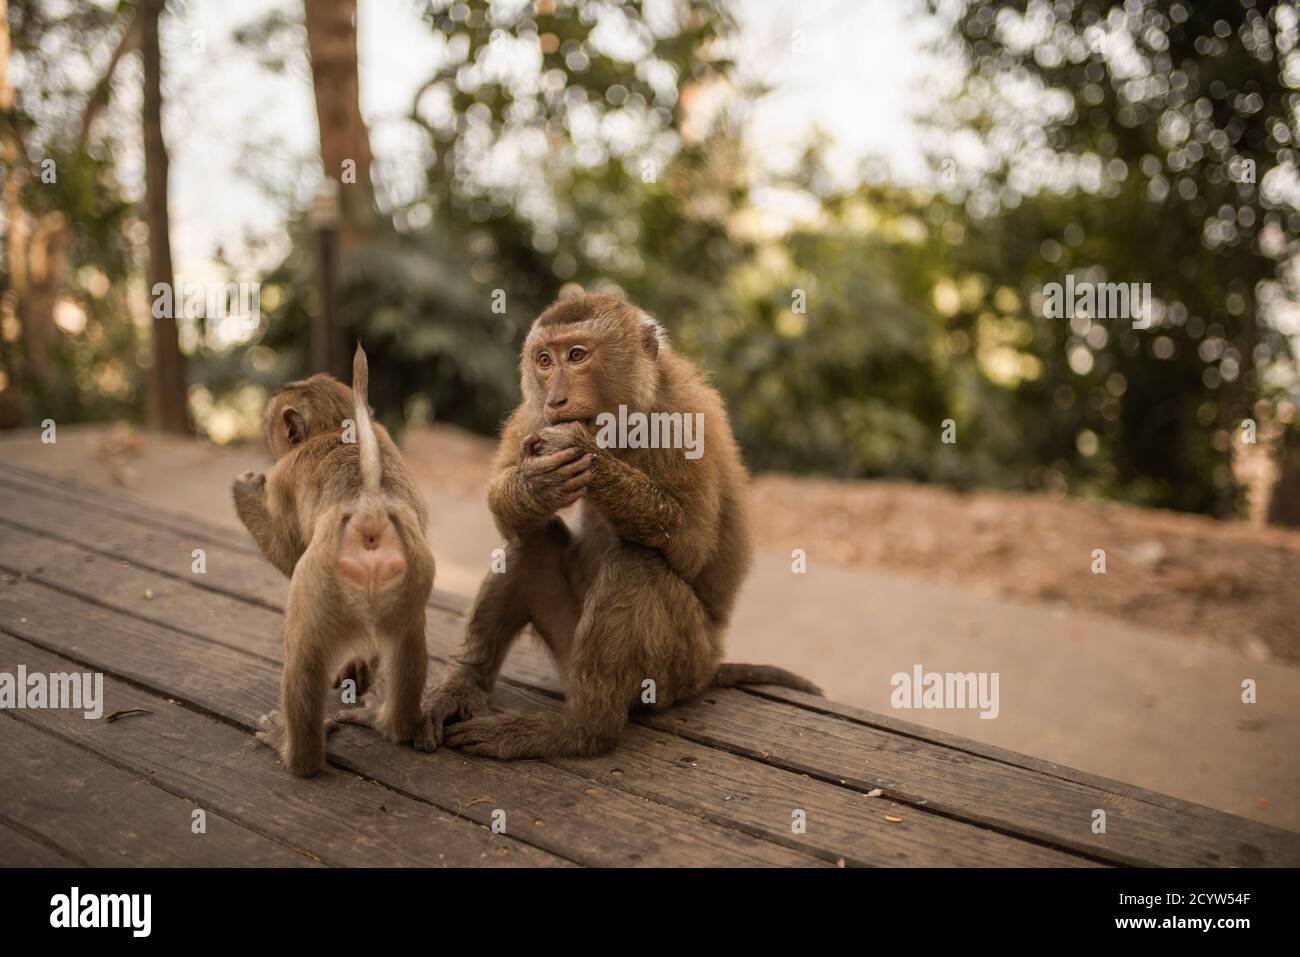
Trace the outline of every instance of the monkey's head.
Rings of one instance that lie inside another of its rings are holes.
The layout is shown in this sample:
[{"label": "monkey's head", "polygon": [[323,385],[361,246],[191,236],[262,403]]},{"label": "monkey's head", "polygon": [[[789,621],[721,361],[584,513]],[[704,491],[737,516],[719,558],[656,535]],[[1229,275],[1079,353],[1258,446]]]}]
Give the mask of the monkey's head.
[{"label": "monkey's head", "polygon": [[528,404],[547,425],[578,421],[590,426],[601,412],[616,413],[620,404],[632,411],[650,411],[659,387],[659,352],[666,339],[661,326],[641,309],[615,296],[584,292],[552,303],[533,323],[521,353],[521,389]]},{"label": "monkey's head", "polygon": [[291,449],[314,435],[342,428],[343,421],[354,414],[353,397],[351,390],[329,375],[319,373],[307,379],[289,383],[281,387],[272,397],[267,406],[264,426],[267,439],[273,458],[278,460]]}]

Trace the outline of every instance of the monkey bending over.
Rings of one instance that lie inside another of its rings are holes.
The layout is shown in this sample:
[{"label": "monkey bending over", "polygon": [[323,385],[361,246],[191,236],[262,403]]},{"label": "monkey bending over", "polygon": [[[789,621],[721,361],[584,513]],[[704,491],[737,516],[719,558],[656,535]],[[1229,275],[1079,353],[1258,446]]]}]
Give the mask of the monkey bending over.
[{"label": "monkey bending over", "polygon": [[[712,686],[752,683],[776,684],[821,694],[811,683],[779,668],[721,664],[724,631],[751,558],[745,469],[721,399],[696,366],[672,349],[658,324],[639,309],[615,297],[586,294],[553,303],[533,324],[521,354],[522,402],[504,425],[489,493],[490,510],[507,541],[505,573],[488,575],[479,591],[460,651],[449,674],[432,693],[427,705],[435,737],[467,752],[509,759],[588,755],[611,749],[621,737],[631,707],[646,704],[658,710]],[[513,639],[530,623],[548,647],[567,682],[563,712],[486,713],[486,702]],[[591,431],[600,413],[616,413],[622,404],[631,412],[703,413],[703,455],[689,460],[681,448],[599,448]],[[581,526],[573,532],[555,512],[581,501]]]},{"label": "monkey bending over", "polygon": [[[269,477],[247,472],[234,481],[233,494],[238,514],[265,556],[290,579],[284,626],[285,657],[279,711],[261,717],[258,739],[275,748],[285,766],[298,775],[314,775],[325,764],[325,735],[341,721],[365,725],[398,742],[413,741],[420,750],[434,749],[432,730],[420,707],[426,677],[425,606],[433,584],[434,561],[426,540],[427,514],[421,495],[385,428],[372,423],[367,400],[368,365],[359,344],[354,358],[352,391],[324,373],[285,385],[270,399],[264,427],[275,464]],[[378,660],[379,684],[362,706],[340,712],[327,722],[324,711],[332,670],[344,656],[356,652]]]}]

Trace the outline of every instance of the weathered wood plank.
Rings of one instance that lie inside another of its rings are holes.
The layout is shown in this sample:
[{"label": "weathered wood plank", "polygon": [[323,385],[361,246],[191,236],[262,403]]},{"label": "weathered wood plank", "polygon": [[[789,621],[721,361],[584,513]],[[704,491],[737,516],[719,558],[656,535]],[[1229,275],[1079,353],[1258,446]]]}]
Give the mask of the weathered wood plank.
[{"label": "weathered wood plank", "polygon": [[[876,713],[794,690],[770,686],[745,688],[748,693],[836,717],[903,737],[918,739],[979,757],[1036,771],[1049,776],[1095,788],[1181,814],[1218,822],[1227,812],[1096,774],[920,725],[885,714]],[[1245,820],[1229,814],[1236,820]]]},{"label": "weathered wood plank", "polygon": [[[788,768],[861,788],[875,787],[901,802],[957,816],[1127,864],[1169,866],[1294,866],[1300,862],[1300,835],[1221,813],[1212,820],[1197,819],[1120,795],[914,739],[906,738],[805,710],[793,719],[787,706],[748,695],[748,702],[723,694],[709,694],[669,713],[648,717],[648,724],[747,753]],[[1099,808],[1107,812],[1107,834],[1092,834],[1092,811]]]},{"label": "weathered wood plank", "polygon": [[[64,498],[80,503],[93,503],[99,510],[118,514],[129,519],[137,519],[141,505],[137,498],[111,487],[87,485],[71,478],[51,475],[0,461],[0,481],[50,496]],[[175,512],[150,502],[147,507],[151,522],[189,536],[198,535],[239,550],[257,554],[257,547],[248,536],[239,531],[193,516]]]},{"label": "weathered wood plank", "polygon": [[[816,855],[832,863],[842,859],[849,864],[1007,865],[1014,864],[1056,866],[1085,863],[1082,859],[890,802],[868,799],[845,788],[709,748],[691,747],[692,763],[668,755],[688,746],[675,737],[633,726],[616,754],[584,761],[552,763],[586,777]],[[100,567],[106,562],[73,546],[13,530],[0,544],[0,567],[26,570],[42,583],[59,582],[61,587],[157,623],[216,640],[271,661],[279,655],[279,615],[163,577],[135,566],[112,561],[108,575]],[[556,699],[504,688],[497,703],[510,707],[558,706]],[[797,809],[813,816],[814,822],[804,834],[793,833],[791,815]],[[152,601],[138,599],[144,588],[158,588]],[[886,821],[886,816],[903,818],[903,824]]]},{"label": "weathered wood plank", "polygon": [[7,824],[0,822],[0,867],[7,868],[48,867],[64,867],[85,866],[82,862],[65,853],[35,839]]},{"label": "weathered wood plank", "polygon": [[[205,809],[309,854],[311,858],[333,866],[474,866],[483,865],[556,866],[567,862],[429,805],[396,793],[350,773],[327,769],[309,781],[298,781],[252,752],[260,747],[249,734],[107,676],[104,683],[105,714],[138,708],[151,712],[112,723],[85,719],[81,712],[47,709],[13,712],[15,717],[92,752],[113,764]],[[8,635],[0,634],[0,671],[14,672],[17,663],[43,673],[81,671],[79,664],[41,650]]]},{"label": "weathered wood plank", "polygon": [[[615,752],[587,759],[557,759],[553,763],[597,782],[616,781],[618,786],[668,805],[692,811],[768,840],[803,849],[848,866],[1094,866],[1092,861],[947,818],[791,772],[633,724]],[[562,704],[547,695],[506,685],[494,694],[492,704],[513,709],[558,709]],[[796,813],[805,830],[795,832]]]},{"label": "weathered wood plank", "polygon": [[[90,620],[101,620],[114,608],[184,633],[199,636],[253,654],[277,665],[281,659],[282,612],[236,599],[222,592],[198,587],[146,567],[88,551],[81,547],[5,525],[0,519],[0,566],[69,594],[104,605],[106,609],[90,613]],[[248,562],[259,561],[250,555]]]},{"label": "weathered wood plank", "polygon": [[[823,863],[812,856],[763,842],[670,807],[651,803],[619,789],[592,786],[586,779],[540,762],[522,765],[467,758],[445,749],[423,756],[408,747],[395,747],[363,729],[346,727],[330,738],[329,761],[481,824],[491,825],[493,809],[506,810],[510,836],[577,862],[607,865],[650,864],[677,865],[811,865]],[[121,614],[90,622],[98,607],[28,580],[0,586],[0,630],[100,671],[108,672],[251,730],[258,715],[276,706],[279,667],[245,653]],[[260,750],[249,758],[274,765],[270,751]]]},{"label": "weathered wood plank", "polygon": [[0,761],[6,772],[0,776],[0,803],[6,817],[91,866],[311,866],[311,859],[258,833],[216,815],[209,815],[207,835],[190,834],[192,804],[69,744],[7,714],[0,715]]}]

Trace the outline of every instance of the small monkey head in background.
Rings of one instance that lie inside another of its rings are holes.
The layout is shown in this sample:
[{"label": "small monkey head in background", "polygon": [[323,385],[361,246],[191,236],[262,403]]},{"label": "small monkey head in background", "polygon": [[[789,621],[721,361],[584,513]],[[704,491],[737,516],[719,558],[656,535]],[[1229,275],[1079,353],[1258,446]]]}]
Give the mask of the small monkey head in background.
[{"label": "small monkey head in background", "polygon": [[353,396],[350,389],[331,376],[319,372],[307,379],[285,384],[274,394],[268,404],[265,419],[265,432],[273,459],[278,460],[295,446],[315,435],[342,428],[344,420],[353,417]]},{"label": "small monkey head in background", "polygon": [[563,298],[549,306],[533,323],[521,355],[521,390],[529,407],[537,411],[546,426],[576,421],[590,427],[601,412],[617,413],[620,403],[633,411],[647,412],[652,408],[659,384],[658,351],[668,345],[660,324],[639,308],[615,296],[583,292]]}]

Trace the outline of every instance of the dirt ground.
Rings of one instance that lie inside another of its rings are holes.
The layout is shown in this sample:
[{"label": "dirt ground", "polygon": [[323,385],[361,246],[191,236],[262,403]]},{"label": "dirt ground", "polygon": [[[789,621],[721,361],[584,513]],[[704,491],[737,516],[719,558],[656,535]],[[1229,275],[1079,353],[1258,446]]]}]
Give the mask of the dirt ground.
[{"label": "dirt ground", "polygon": [[[1208,518],[1102,502],[1054,500],[1042,495],[964,492],[898,482],[840,482],[766,474],[755,479],[753,499],[761,543],[784,550],[799,548],[842,566],[868,566],[915,573],[989,591],[1005,598],[1058,603],[1077,610],[1185,634],[1203,635],[1247,653],[1261,654],[1262,646],[1279,659],[1300,664],[1300,532],[1219,522]],[[1094,573],[1094,550],[1104,550],[1105,573]]]},{"label": "dirt ground", "polygon": [[[846,482],[762,474],[751,489],[758,552],[728,636],[729,659],[776,663],[811,677],[838,700],[1300,831],[1300,534],[1110,504],[986,492],[966,493],[896,482]],[[233,475],[268,465],[260,444],[221,447],[101,427],[61,428],[56,446],[43,445],[34,431],[0,436],[0,460],[88,482],[116,485],[165,507],[238,528],[228,492]],[[484,500],[492,441],[442,426],[408,433],[402,446],[430,505],[439,588],[472,596],[499,542]],[[891,676],[918,665],[940,671],[1000,673],[1002,706],[997,720],[984,720],[972,710],[893,710]],[[1258,684],[1258,703],[1242,703],[1240,687],[1245,678]],[[806,552],[806,573],[795,573],[791,553]],[[1105,550],[1105,574],[1092,573],[1096,549]]]}]

